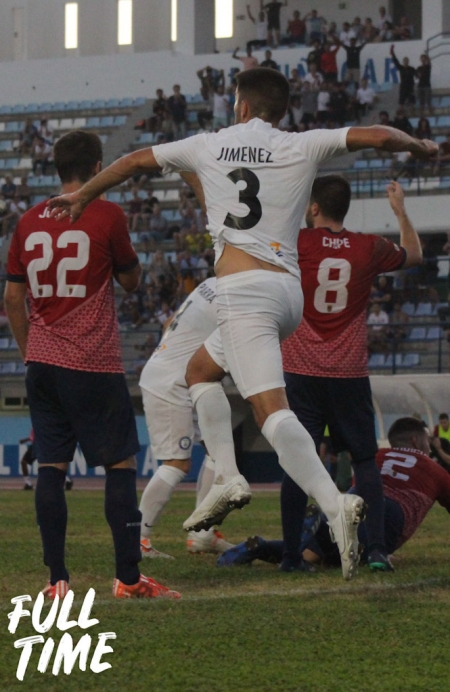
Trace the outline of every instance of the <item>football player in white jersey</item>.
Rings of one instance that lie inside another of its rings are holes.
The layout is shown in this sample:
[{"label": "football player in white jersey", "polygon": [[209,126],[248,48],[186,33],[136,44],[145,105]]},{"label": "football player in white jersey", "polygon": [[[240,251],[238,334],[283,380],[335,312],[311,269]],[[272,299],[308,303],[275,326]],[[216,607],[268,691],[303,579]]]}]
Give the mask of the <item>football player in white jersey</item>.
[{"label": "football player in white jersey", "polygon": [[[142,495],[139,509],[142,513],[141,534],[141,552],[143,557],[158,558],[169,558],[170,556],[155,549],[151,544],[150,538],[152,530],[178,484],[189,473],[193,443],[201,439],[193,418],[193,408],[185,379],[186,367],[191,357],[217,327],[216,290],[216,277],[207,279],[192,292],[170,320],[160,344],[143,369],[139,383],[142,391],[143,402],[153,457],[162,463],[147,485]],[[188,551],[193,553],[204,552],[221,553],[233,546],[212,528],[191,534],[187,542]],[[206,454],[198,480],[197,493],[197,505],[201,503],[209,491],[214,479],[214,464],[211,458]]]},{"label": "football player in white jersey", "polygon": [[341,496],[320,461],[311,438],[289,407],[285,393],[280,341],[294,331],[302,316],[302,298],[297,260],[297,238],[318,166],[326,160],[350,152],[373,147],[388,151],[409,151],[417,158],[427,158],[437,155],[437,144],[426,140],[417,140],[393,128],[381,126],[289,133],[278,131],[278,124],[287,110],[290,86],[281,73],[263,67],[237,74],[235,125],[218,133],[202,134],[183,140],[133,152],[106,168],[76,192],[48,201],[56,216],[77,219],[90,201],[131,176],[151,170],[187,172],[200,198],[203,190],[209,222],[208,229],[215,243],[219,337],[213,335],[192,359],[187,374],[191,397],[196,407],[203,438],[215,464],[215,481],[208,495],[184,524],[186,530],[205,528],[214,524],[225,512],[250,501],[249,486],[237,470],[232,436],[230,407],[219,381],[226,365],[242,396],[251,403],[257,422],[266,438],[278,454],[280,465],[305,492],[316,499],[326,516],[340,551],[344,577],[352,578],[358,563],[357,526],[364,512],[364,503],[358,496]]}]

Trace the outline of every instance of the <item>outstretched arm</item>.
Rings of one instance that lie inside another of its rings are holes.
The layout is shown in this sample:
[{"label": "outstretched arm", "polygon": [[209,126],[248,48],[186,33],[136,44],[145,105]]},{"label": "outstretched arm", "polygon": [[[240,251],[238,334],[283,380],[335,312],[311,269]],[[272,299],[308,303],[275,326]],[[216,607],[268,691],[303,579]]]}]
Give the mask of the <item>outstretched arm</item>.
[{"label": "outstretched arm", "polygon": [[393,180],[387,187],[387,193],[391,207],[398,220],[400,232],[400,244],[406,252],[406,259],[402,268],[407,268],[421,264],[423,259],[422,247],[418,235],[407,214],[404,203],[404,193],[400,184]]},{"label": "outstretched arm", "polygon": [[71,217],[72,222],[80,217],[85,207],[93,200],[108,190],[122,183],[132,176],[149,171],[161,169],[154,156],[152,148],[146,148],[127,155],[119,159],[92,178],[76,192],[59,196],[48,201],[48,206],[55,211],[51,214],[59,219]]},{"label": "outstretched arm", "polygon": [[247,14],[250,20],[254,23],[256,21],[251,12],[250,5],[247,5]]},{"label": "outstretched arm", "polygon": [[408,151],[417,158],[422,159],[429,159],[435,157],[438,152],[438,145],[430,140],[418,140],[394,128],[386,126],[377,125],[369,127],[351,127],[347,136],[347,146],[349,151],[356,151],[367,148],[372,148],[393,152]]}]

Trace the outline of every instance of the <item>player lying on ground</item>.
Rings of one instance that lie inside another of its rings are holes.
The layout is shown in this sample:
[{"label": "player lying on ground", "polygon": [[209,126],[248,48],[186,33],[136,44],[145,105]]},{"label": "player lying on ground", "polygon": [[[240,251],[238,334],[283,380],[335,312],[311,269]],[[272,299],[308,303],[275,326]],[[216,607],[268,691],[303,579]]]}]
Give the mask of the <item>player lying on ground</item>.
[{"label": "player lying on ground", "polygon": [[[80,218],[75,228],[68,219],[61,224],[51,217],[45,202],[37,205],[22,216],[12,239],[8,259],[5,304],[11,328],[27,367],[26,384],[39,467],[35,499],[37,519],[43,544],[44,562],[50,569],[50,579],[44,593],[51,598],[62,597],[69,591],[69,575],[65,561],[67,514],[64,486],[67,468],[79,443],[88,465],[106,467],[105,512],[114,540],[116,568],[113,590],[114,597],[164,597],[179,598],[179,594],[140,574],[140,514],[137,503],[135,454],[139,449],[135,419],[123,369],[114,294],[113,276],[127,292],[138,288],[141,272],[139,261],[130,241],[125,215],[117,205],[97,200]],[[74,131],[60,138],[54,148],[54,161],[64,192],[74,192],[101,169],[102,145],[96,134]],[[30,303],[30,317],[27,308],[27,295]]]},{"label": "player lying on ground", "polygon": [[[143,557],[172,557],[154,549],[150,542],[151,533],[163,510],[168,503],[175,488],[190,470],[191,455],[194,441],[201,441],[198,428],[193,419],[193,408],[185,379],[186,366],[193,354],[217,327],[216,292],[216,277],[207,279],[192,292],[176,313],[170,320],[160,344],[143,369],[140,380],[144,408],[153,457],[162,463],[146,487],[141,498],[140,509],[142,515],[141,538],[141,550]],[[206,552],[221,553],[233,546],[212,528],[193,534],[186,540],[189,552]],[[207,454],[199,475],[197,487],[197,506],[209,492],[214,479],[214,463]]]},{"label": "player lying on ground", "polygon": [[[414,418],[406,417],[398,420],[390,427],[388,437],[391,448],[379,449],[376,459],[383,483],[386,548],[391,555],[412,537],[436,501],[450,512],[450,475],[429,457],[430,449],[429,432],[423,422]],[[329,565],[339,565],[339,555],[330,538],[327,524],[324,515],[317,521],[318,512],[312,511],[304,523],[302,539],[299,543],[304,558],[310,562],[322,561]],[[265,541],[260,537],[255,537],[224,553],[218,560],[218,566],[247,564],[257,559],[279,564],[283,558],[284,548],[283,541]],[[359,539],[363,547],[362,559],[367,562],[368,554],[368,543],[366,527],[364,523],[358,528]]]},{"label": "player lying on ground", "polygon": [[235,109],[235,126],[210,134],[203,134],[180,141],[134,152],[117,161],[77,191],[49,202],[58,218],[78,218],[88,203],[107,190],[125,181],[128,177],[151,170],[189,171],[199,196],[204,192],[210,232],[214,240],[216,257],[218,329],[191,360],[186,377],[198,416],[202,437],[215,464],[215,481],[208,495],[184,524],[186,530],[207,528],[223,518],[226,513],[249,502],[251,494],[248,485],[237,469],[232,435],[230,406],[219,382],[225,370],[229,371],[241,395],[251,403],[259,427],[278,455],[280,465],[305,492],[315,498],[327,516],[341,551],[344,577],[350,578],[358,562],[356,528],[365,510],[362,498],[341,496],[323,466],[310,436],[289,407],[285,392],[280,342],[295,330],[301,320],[303,303],[297,259],[297,237],[318,166],[325,161],[348,152],[370,147],[391,151],[410,151],[421,159],[436,155],[437,145],[426,140],[418,141],[390,127],[353,128],[313,131],[301,134],[280,132],[276,127],[287,111],[290,85],[280,72],[263,68],[238,73]]},{"label": "player lying on ground", "polygon": [[[368,506],[365,525],[369,544],[368,562],[372,570],[392,570],[384,543],[383,510],[383,489],[375,458],[377,447],[374,413],[367,361],[367,306],[373,280],[378,274],[415,266],[423,260],[420,240],[405,211],[403,190],[398,183],[393,182],[386,188],[390,205],[398,221],[400,233],[400,247],[377,235],[349,232],[343,224],[351,202],[351,187],[342,176],[328,175],[315,178],[306,217],[309,228],[301,230],[298,239],[298,252],[305,303],[302,322],[295,332],[282,343],[282,350],[287,396],[290,407],[312,437],[318,451],[327,425],[333,449],[337,452],[346,450],[351,454],[356,493],[362,497]],[[298,548],[307,496],[289,476],[284,474],[281,492],[283,538],[286,553],[281,568],[289,572],[298,566]]]}]

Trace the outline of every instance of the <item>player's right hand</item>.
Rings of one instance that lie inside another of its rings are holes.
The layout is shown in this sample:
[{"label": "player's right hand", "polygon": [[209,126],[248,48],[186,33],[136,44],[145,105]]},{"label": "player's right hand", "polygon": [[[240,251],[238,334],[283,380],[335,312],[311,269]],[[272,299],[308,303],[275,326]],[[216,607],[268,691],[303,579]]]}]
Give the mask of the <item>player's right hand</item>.
[{"label": "player's right hand", "polygon": [[62,220],[69,217],[72,222],[76,221],[81,215],[84,209],[81,197],[78,192],[74,192],[58,196],[48,200],[47,205],[51,210],[51,217],[57,220]]},{"label": "player's right hand", "polygon": [[404,193],[402,188],[400,184],[396,181],[392,181],[388,185],[386,189],[390,204],[392,209],[396,215],[401,214],[404,210]]},{"label": "player's right hand", "polygon": [[428,159],[437,157],[439,152],[439,148],[438,144],[428,139],[423,139],[420,143],[422,146],[419,151],[414,151],[414,157],[420,159]]}]

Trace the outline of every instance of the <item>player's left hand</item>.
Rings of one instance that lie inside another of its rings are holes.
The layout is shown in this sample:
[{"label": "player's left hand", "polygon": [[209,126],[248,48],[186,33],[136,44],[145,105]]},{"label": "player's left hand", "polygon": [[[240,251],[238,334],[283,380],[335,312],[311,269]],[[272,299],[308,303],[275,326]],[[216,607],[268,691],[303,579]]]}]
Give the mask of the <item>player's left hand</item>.
[{"label": "player's left hand", "polygon": [[404,194],[403,190],[401,186],[398,182],[393,180],[387,185],[386,189],[390,204],[392,209],[397,216],[404,211]]},{"label": "player's left hand", "polygon": [[76,221],[81,215],[84,209],[84,205],[79,192],[75,192],[62,195],[48,200],[47,205],[51,210],[51,217],[58,220],[62,220],[69,217],[72,222]]}]

